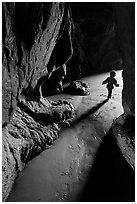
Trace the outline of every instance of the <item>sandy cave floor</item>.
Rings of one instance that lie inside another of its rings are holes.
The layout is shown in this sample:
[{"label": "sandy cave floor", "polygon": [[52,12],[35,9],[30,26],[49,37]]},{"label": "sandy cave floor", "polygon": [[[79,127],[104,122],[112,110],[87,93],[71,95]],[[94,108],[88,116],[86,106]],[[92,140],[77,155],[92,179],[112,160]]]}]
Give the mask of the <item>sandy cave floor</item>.
[{"label": "sandy cave floor", "polygon": [[114,119],[121,115],[123,112],[121,101],[122,89],[123,84],[122,81],[122,71],[117,71],[116,78],[121,87],[116,87],[113,91],[113,97],[108,101],[104,101],[107,97],[107,91],[104,84],[102,86],[102,81],[109,76],[109,73],[105,73],[81,79],[85,82],[87,82],[90,87],[90,95],[86,96],[75,96],[66,94],[48,97],[53,100],[64,99],[72,103],[75,107],[77,111],[77,115],[70,127],[64,129],[60,132],[60,136],[51,147],[29,162],[26,166],[23,172],[21,172],[16,181],[15,186],[10,195],[7,201],[10,202],[39,202],[78,201],[81,194],[87,183],[96,155],[104,137],[109,130]]}]

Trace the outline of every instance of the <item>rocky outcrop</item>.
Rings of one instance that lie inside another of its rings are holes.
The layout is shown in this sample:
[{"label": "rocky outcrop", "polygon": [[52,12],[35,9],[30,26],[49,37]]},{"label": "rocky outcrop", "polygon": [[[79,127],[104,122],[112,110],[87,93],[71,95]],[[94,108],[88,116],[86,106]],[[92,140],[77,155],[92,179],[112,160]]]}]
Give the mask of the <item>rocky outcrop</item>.
[{"label": "rocky outcrop", "polygon": [[63,92],[65,93],[77,95],[83,95],[81,96],[88,95],[90,94],[89,89],[90,89],[87,83],[82,81],[76,80],[78,81],[72,81],[72,82],[67,85],[69,86],[64,87],[64,88]]},{"label": "rocky outcrop", "polygon": [[[3,115],[3,157],[2,161],[3,167],[3,179],[2,181],[3,185],[2,189],[3,193],[3,201],[5,201],[9,194],[13,186],[15,179],[18,174],[24,167],[27,162],[49,146],[58,136],[58,132],[63,125],[68,125],[74,116],[74,109],[72,105],[65,101],[52,102],[47,100],[43,97],[46,92],[47,87],[44,86],[53,73],[68,61],[72,54],[71,35],[71,22],[69,6],[67,3],[37,3],[23,2],[21,3],[3,3],[3,31],[2,35],[3,49],[3,65],[2,69],[3,75],[2,83]],[[56,84],[52,87],[56,89]]]},{"label": "rocky outcrop", "polygon": [[113,132],[117,140],[117,143],[122,153],[126,160],[135,171],[135,120],[134,116],[127,116],[124,114],[123,114],[114,121],[112,126],[113,130]]},{"label": "rocky outcrop", "polygon": [[[60,66],[66,63],[67,60],[71,57],[72,53],[71,38],[70,34],[71,30],[71,23],[68,4],[60,3],[3,3],[3,71],[3,116],[3,123],[8,122],[17,104],[17,101],[21,94],[23,94],[32,98],[39,94],[39,88],[44,81],[48,79],[49,75]],[[62,49],[62,52],[58,51]]]},{"label": "rocky outcrop", "polygon": [[15,179],[19,172],[23,169],[25,165],[28,161],[36,156],[42,151],[48,148],[52,144],[54,140],[58,138],[58,132],[62,127],[70,124],[70,121],[73,117],[75,113],[73,106],[69,103],[64,101],[59,101],[55,102],[49,101],[43,98],[39,102],[33,101],[28,102],[28,101],[23,100],[20,102],[18,102],[18,106],[16,109],[10,122],[3,130],[3,155],[2,161],[3,179],[2,181],[3,185],[2,189],[3,193],[3,202],[7,198],[13,186]]},{"label": "rocky outcrop", "polygon": [[63,82],[64,78],[66,75],[66,65],[64,64],[54,71],[47,81],[44,82],[41,87],[42,94],[44,97],[56,94],[63,93]]}]

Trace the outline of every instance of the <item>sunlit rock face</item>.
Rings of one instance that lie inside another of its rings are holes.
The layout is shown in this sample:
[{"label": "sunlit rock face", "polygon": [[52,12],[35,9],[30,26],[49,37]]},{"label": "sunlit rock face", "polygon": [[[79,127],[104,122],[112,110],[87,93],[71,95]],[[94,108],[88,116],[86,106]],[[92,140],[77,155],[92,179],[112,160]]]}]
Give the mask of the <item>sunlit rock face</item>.
[{"label": "sunlit rock face", "polygon": [[[60,3],[3,3],[3,33],[2,37],[3,45],[3,89],[3,123],[9,121],[14,109],[21,94],[36,96],[39,93],[36,93],[43,81],[44,81],[52,74],[53,70],[62,65],[69,59],[72,54],[72,49],[70,37],[71,27],[71,21],[70,21],[68,4]],[[67,44],[68,49],[64,49]],[[58,51],[62,49],[62,54]],[[35,94],[30,94],[35,90]],[[52,55],[53,49],[54,51]]]},{"label": "sunlit rock face", "polygon": [[[28,161],[52,144],[54,140],[58,138],[58,132],[63,124],[68,126],[75,113],[73,106],[66,101],[62,101],[54,102],[47,100],[43,97],[43,91],[46,92],[46,86],[44,90],[44,83],[54,71],[58,70],[68,61],[72,54],[71,35],[71,23],[69,7],[68,3],[25,3],[3,3],[3,31],[2,35],[3,49],[3,65],[2,69],[3,73],[2,89],[3,109],[3,138],[2,181],[3,202],[5,201],[9,194],[13,186],[15,179],[18,174],[24,167],[27,161]],[[62,53],[58,51],[62,49]],[[43,85],[43,90],[40,87]]]},{"label": "sunlit rock face", "polygon": [[97,72],[103,72],[108,71],[112,69],[118,69],[121,67],[122,61],[117,48],[116,36],[115,23],[114,13],[112,3],[102,3],[80,2],[79,4],[72,2],[70,4],[73,21],[73,37],[72,35],[74,53],[72,57],[67,64],[68,68],[69,75],[68,76],[68,81],[72,77],[77,79],[82,76]]},{"label": "sunlit rock face", "polygon": [[54,102],[43,99],[38,102],[30,101],[29,102],[25,101],[19,102],[17,107],[10,122],[3,130],[3,140],[2,145],[3,149],[2,160],[2,184],[3,200],[6,200],[13,186],[15,178],[18,174],[24,167],[27,162],[36,156],[42,151],[46,149],[53,144],[54,140],[58,138],[58,132],[64,125],[68,126],[75,113],[72,105],[68,102],[62,101]]}]

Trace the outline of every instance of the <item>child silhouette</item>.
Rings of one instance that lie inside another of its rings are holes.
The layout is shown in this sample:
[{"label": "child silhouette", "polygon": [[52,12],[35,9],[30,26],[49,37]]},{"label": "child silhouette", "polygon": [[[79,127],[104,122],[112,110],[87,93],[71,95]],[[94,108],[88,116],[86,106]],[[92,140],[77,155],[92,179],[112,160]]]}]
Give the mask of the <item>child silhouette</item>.
[{"label": "child silhouette", "polygon": [[102,82],[102,86],[103,84],[107,84],[107,86],[106,86],[108,90],[108,99],[111,98],[112,92],[113,87],[114,89],[114,85],[117,87],[119,87],[119,83],[118,85],[116,78],[115,80],[115,75],[116,75],[115,71],[111,71],[110,73],[110,77],[109,77]]}]

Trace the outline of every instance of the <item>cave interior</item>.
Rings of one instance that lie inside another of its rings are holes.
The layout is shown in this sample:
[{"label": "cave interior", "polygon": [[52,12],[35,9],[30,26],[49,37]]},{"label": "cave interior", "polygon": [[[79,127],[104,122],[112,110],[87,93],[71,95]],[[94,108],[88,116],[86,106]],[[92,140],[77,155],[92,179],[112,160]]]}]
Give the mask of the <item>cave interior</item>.
[{"label": "cave interior", "polygon": [[[57,184],[54,188],[46,186],[41,196],[40,201],[69,201],[118,202],[133,202],[135,199],[135,176],[134,168],[135,140],[135,22],[135,2],[2,2],[2,126],[3,138],[2,169],[3,177],[2,183],[3,201],[8,201],[12,202],[17,201],[38,201],[39,192],[37,198],[33,198],[31,189],[29,197],[25,196],[25,191],[19,191],[21,181],[20,172],[24,172],[27,164],[33,162],[41,153],[46,155],[46,151],[53,147],[56,138],[58,142],[55,148],[60,148],[59,139],[59,135],[64,130],[69,132],[72,127],[72,133],[77,126],[76,134],[78,138],[78,143],[80,148],[79,153],[81,156],[84,146],[86,150],[81,158],[80,163],[76,167],[72,166],[73,171],[79,166],[76,177],[73,173],[69,176],[70,181],[62,180],[61,186],[64,182],[68,182],[69,190],[60,189],[56,197],[51,194],[57,190]],[[115,86],[111,99],[107,98],[107,88],[101,84],[105,78],[109,77],[111,70],[115,71],[118,87]],[[94,134],[94,127],[97,134],[97,144],[90,141],[92,147],[89,147],[88,140],[88,136],[83,139],[81,123],[88,124],[87,130],[83,124],[85,132],[89,131]],[[80,185],[80,189],[73,193],[74,183],[71,181],[76,179],[78,174],[79,180],[76,182]],[[70,159],[69,164],[74,163],[74,159]],[[95,121],[95,125],[89,129],[90,123],[94,124]],[[49,163],[50,167],[56,168],[57,164],[55,166]],[[66,150],[62,150],[61,154],[65,154]],[[66,156],[66,165],[68,165],[67,157],[72,155]],[[43,197],[45,192],[48,198]],[[83,159],[85,157],[85,170]],[[58,166],[55,174],[57,177]],[[54,152],[58,154],[58,149]],[[91,156],[89,151],[93,152]]]}]

